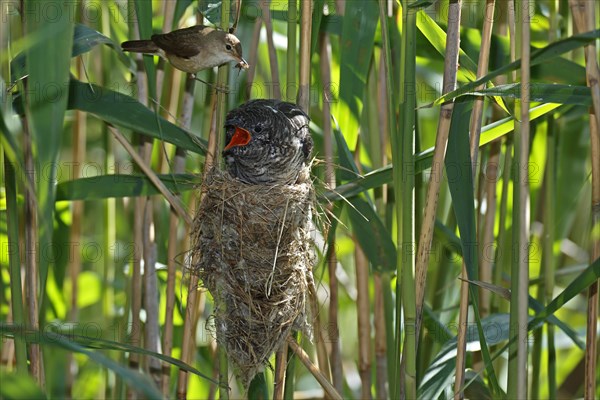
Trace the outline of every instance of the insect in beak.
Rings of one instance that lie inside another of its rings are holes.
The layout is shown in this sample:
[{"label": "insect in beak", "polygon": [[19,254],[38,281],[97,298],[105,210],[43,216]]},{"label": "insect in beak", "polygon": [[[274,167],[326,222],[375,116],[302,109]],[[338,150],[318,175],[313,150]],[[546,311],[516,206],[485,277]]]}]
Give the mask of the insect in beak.
[{"label": "insect in beak", "polygon": [[239,68],[240,72],[241,72],[242,69],[247,69],[249,68],[249,64],[247,63],[245,59],[242,58],[240,62],[234,67]]}]

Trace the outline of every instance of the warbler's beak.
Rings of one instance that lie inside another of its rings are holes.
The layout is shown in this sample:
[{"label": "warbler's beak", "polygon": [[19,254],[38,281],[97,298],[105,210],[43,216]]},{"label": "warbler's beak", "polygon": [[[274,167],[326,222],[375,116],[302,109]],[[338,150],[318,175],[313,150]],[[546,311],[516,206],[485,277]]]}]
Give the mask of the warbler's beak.
[{"label": "warbler's beak", "polygon": [[229,143],[224,147],[224,152],[233,147],[239,146],[243,146],[247,145],[250,141],[252,137],[248,131],[244,129],[239,127],[235,127],[235,131]]},{"label": "warbler's beak", "polygon": [[244,69],[248,69],[249,68],[249,64],[247,63],[245,59],[241,58],[240,57],[240,61],[235,67],[240,69],[240,70]]}]

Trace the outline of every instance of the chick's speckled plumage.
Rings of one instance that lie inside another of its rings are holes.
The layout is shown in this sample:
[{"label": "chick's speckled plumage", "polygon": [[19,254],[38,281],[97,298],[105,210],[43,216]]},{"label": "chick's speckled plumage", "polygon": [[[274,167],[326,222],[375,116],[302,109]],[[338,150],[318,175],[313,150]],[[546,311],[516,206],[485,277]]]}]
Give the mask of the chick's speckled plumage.
[{"label": "chick's speckled plumage", "polygon": [[[253,184],[294,184],[298,179],[300,174],[305,170],[313,145],[309,130],[309,118],[297,105],[277,100],[254,100],[246,103],[230,112],[227,116],[225,125],[226,131],[226,149],[222,152],[227,169],[232,176],[246,183]],[[235,135],[241,129],[248,138],[242,143],[236,145]]]}]

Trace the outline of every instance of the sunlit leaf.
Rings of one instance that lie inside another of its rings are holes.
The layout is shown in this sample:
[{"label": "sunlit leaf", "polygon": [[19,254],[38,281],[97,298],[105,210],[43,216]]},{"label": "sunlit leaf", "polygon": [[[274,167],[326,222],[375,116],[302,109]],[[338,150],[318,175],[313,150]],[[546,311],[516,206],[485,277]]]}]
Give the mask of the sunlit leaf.
[{"label": "sunlit leaf", "polygon": [[580,274],[557,296],[542,310],[536,314],[534,318],[529,322],[528,327],[529,330],[539,327],[542,322],[559,309],[570,300],[579,294],[600,278],[600,259],[597,259]]},{"label": "sunlit leaf", "polygon": [[177,126],[156,115],[149,109],[132,97],[95,85],[72,80],[69,86],[69,108],[88,112],[109,123],[158,139],[174,144],[186,150],[205,155],[206,141],[197,137]]},{"label": "sunlit leaf", "polygon": [[173,26],[177,27],[178,22],[182,17],[188,7],[192,4],[192,0],[177,0],[177,3],[175,7]]},{"label": "sunlit leaf", "polygon": [[[444,345],[430,365],[424,375],[418,390],[419,398],[424,398],[431,399],[438,398],[444,389],[452,384],[455,371],[455,361],[457,350],[457,339],[455,336]],[[509,314],[494,314],[481,320],[485,339],[488,345],[494,345],[506,340],[509,338]],[[469,324],[467,332],[467,351],[471,352],[481,350],[479,334],[477,327]]]},{"label": "sunlit leaf", "polygon": [[425,8],[435,4],[439,0],[418,0],[413,3],[412,3],[407,7],[412,8]]},{"label": "sunlit leaf", "polygon": [[116,52],[120,60],[126,65],[133,69],[133,62],[125,55],[121,49],[120,44],[116,43],[111,39],[105,36],[99,32],[82,24],[75,24],[72,53],[72,57],[75,57],[90,51],[97,45],[102,44],[109,46]]},{"label": "sunlit leaf", "polygon": [[[445,56],[447,35],[444,31],[425,11],[422,10],[418,12],[417,21],[417,27],[419,30],[429,41],[439,53],[442,57]],[[477,64],[461,49],[459,49],[459,57],[460,69],[463,69],[470,81],[476,79]]]},{"label": "sunlit leaf", "polygon": [[378,9],[375,5],[368,2],[357,2],[346,8],[343,21],[343,29],[340,42],[341,52],[340,77],[340,98],[337,109],[337,116],[341,130],[351,151],[355,147],[358,134],[358,123],[362,109],[362,105],[368,70],[374,45],[375,32],[378,21]]},{"label": "sunlit leaf", "polygon": [[25,335],[26,340],[32,340],[43,345],[57,346],[66,350],[84,354],[92,360],[113,371],[137,390],[152,399],[162,399],[162,395],[148,377],[113,360],[98,351],[91,351],[78,343],[72,338],[49,331],[45,330],[43,332],[27,330],[4,324],[0,324],[0,332],[2,336]]},{"label": "sunlit leaf", "polygon": [[[396,258],[396,249],[390,234],[373,208],[364,200],[359,197],[355,197],[350,200],[351,205],[347,207],[348,212],[353,227],[353,231],[372,266],[377,270],[394,271],[396,266],[395,262]],[[364,229],[367,225],[369,229]]]},{"label": "sunlit leaf", "polygon": [[42,400],[48,399],[46,395],[33,379],[31,376],[23,374],[11,373],[4,370],[0,370],[0,382],[3,382],[0,386],[0,398],[7,400],[35,400],[39,399]]},{"label": "sunlit leaf", "polygon": [[[531,59],[530,61],[532,66],[549,61],[567,52],[584,46],[591,41],[596,40],[600,37],[600,29],[572,36],[552,43],[543,48],[531,51]],[[459,88],[440,97],[431,105],[438,105],[451,100],[460,95],[471,92],[477,87],[492,80],[493,78],[517,69],[522,65],[520,59],[503,66],[474,81],[464,85]]]},{"label": "sunlit leaf", "polygon": [[[555,84],[531,83],[529,89],[530,101],[535,102],[568,104],[572,104],[588,106],[592,104],[591,90],[587,86],[576,86]],[[464,94],[458,97],[469,95],[476,96],[494,96],[507,97],[515,99],[520,98],[521,92],[521,83],[515,83],[488,88],[481,90],[477,90],[470,93]]]},{"label": "sunlit leaf", "polygon": [[[452,198],[452,205],[460,232],[463,258],[468,277],[472,280],[476,280],[478,276],[478,252],[477,229],[475,219],[475,207],[473,173],[473,165],[471,159],[468,133],[472,107],[472,102],[460,102],[455,102],[446,153],[445,165],[449,188]],[[497,380],[493,365],[489,362],[490,356],[489,351],[480,317],[478,313],[478,301],[477,294],[469,286],[469,292],[474,311],[482,353],[489,379],[492,392],[500,394],[501,390]]]},{"label": "sunlit leaf", "polygon": [[[392,182],[392,165],[390,164],[370,172],[352,180],[324,193],[323,197],[332,201],[337,201],[355,196],[366,190],[372,189]],[[514,120],[511,116],[482,127],[480,143],[480,147],[485,145],[509,133],[513,132],[514,128]],[[430,168],[433,154],[433,148],[430,148],[415,155],[415,168],[417,174]],[[561,104],[549,103],[535,107],[530,110],[530,120],[533,121],[559,108]]]},{"label": "sunlit leaf", "polygon": [[[90,200],[111,198],[143,196],[159,195],[160,192],[147,176],[133,175],[115,174],[71,180],[59,183],[57,187],[56,201],[66,200],[70,201],[79,200]],[[178,174],[174,175],[157,175],[169,190],[176,194],[195,189],[201,182],[200,176],[187,174]]]},{"label": "sunlit leaf", "polygon": [[[34,32],[56,31],[52,40],[37,40],[26,52],[27,89],[24,94],[25,116],[30,136],[33,157],[37,166],[47,172],[46,179],[37,180],[35,190],[38,218],[38,239],[40,248],[52,245],[54,200],[55,192],[54,182],[56,177],[58,161],[63,135],[63,125],[68,99],[68,92],[64,90],[69,81],[70,58],[73,38],[73,18],[69,17],[67,1],[55,3],[59,12],[57,18],[28,18],[27,31]],[[44,298],[45,284],[50,263],[49,257],[39,257],[39,266],[40,292],[39,303]]]},{"label": "sunlit leaf", "polygon": [[[132,0],[135,7],[136,16],[138,23],[136,24],[130,24],[130,27],[138,29],[139,38],[144,39],[149,39],[153,34],[152,11],[152,4],[153,2],[145,0]],[[154,99],[158,98],[156,93],[157,89],[156,82],[156,68],[152,55],[147,55],[142,57],[147,77],[148,93],[150,97]]]},{"label": "sunlit leaf", "polygon": [[[51,346],[56,346],[84,354],[108,368],[118,372],[124,370],[132,372],[134,374],[125,378],[130,380],[135,383],[147,384],[147,378],[139,373],[121,365],[106,357],[100,352],[93,352],[87,349],[108,350],[116,350],[124,353],[128,352],[143,355],[155,357],[160,360],[165,361],[181,369],[194,374],[213,383],[218,383],[195,368],[175,358],[151,351],[141,347],[120,342],[91,337],[76,335],[71,331],[59,332],[47,328],[42,331],[28,329],[10,324],[0,323],[0,336],[12,338],[17,336],[25,338],[28,342]],[[152,384],[149,393],[155,394],[155,390]]]},{"label": "sunlit leaf", "polygon": [[[348,201],[348,212],[354,228],[354,232],[358,241],[373,267],[378,270],[385,270],[392,271],[395,269],[396,249],[389,232],[384,225],[379,216],[373,208],[371,199],[366,194],[365,197],[354,197]],[[340,163],[343,168],[358,173],[358,169],[353,160],[352,156],[344,139],[337,128],[334,132],[340,158]],[[363,229],[366,225],[370,229]]]},{"label": "sunlit leaf", "polygon": [[[130,70],[134,70],[134,62],[124,54],[119,44],[97,31],[82,24],[75,24],[74,27],[72,48],[71,57],[76,57],[90,51],[96,46],[102,44],[109,46],[117,53],[118,57]],[[16,78],[20,78],[25,70],[26,58],[26,52],[21,52],[10,61],[11,69]]]}]

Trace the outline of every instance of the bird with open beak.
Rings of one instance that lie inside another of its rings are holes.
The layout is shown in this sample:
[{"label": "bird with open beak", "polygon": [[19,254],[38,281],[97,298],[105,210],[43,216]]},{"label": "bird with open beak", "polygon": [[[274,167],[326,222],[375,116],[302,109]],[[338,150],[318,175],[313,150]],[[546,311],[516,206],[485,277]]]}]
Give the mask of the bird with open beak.
[{"label": "bird with open beak", "polygon": [[226,135],[226,145],[223,151],[223,156],[227,169],[232,176],[243,182],[253,184],[292,184],[297,182],[306,168],[313,146],[313,142],[309,129],[309,117],[295,104],[272,99],[268,100],[251,100],[228,113],[225,123]]},{"label": "bird with open beak", "polygon": [[215,67],[230,62],[237,62],[236,67],[246,70],[249,66],[242,56],[242,47],[239,39],[233,34],[207,26],[198,25],[187,28],[180,29],[164,34],[155,34],[148,40],[135,40],[123,42],[121,46],[124,51],[158,55],[167,60],[174,67],[186,73],[194,74],[202,70]]}]

